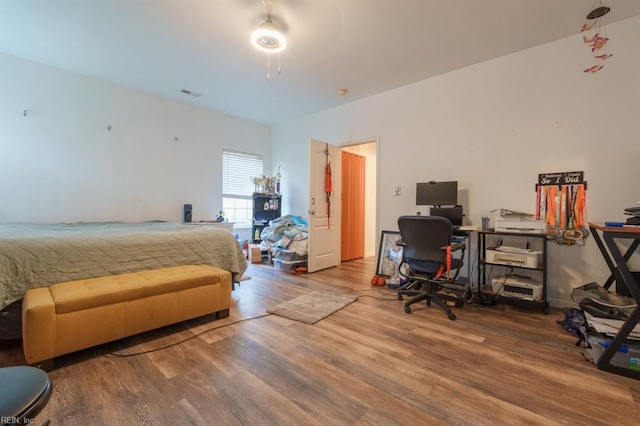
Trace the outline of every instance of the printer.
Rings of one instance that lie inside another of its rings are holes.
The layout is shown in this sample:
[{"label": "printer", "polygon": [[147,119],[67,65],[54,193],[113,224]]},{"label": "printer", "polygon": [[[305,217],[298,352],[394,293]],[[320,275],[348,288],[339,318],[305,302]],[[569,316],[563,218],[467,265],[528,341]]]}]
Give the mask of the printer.
[{"label": "printer", "polygon": [[506,209],[498,209],[499,214],[496,214],[494,222],[494,230],[497,232],[532,233],[544,233],[546,230],[546,222],[543,220],[536,220],[534,215],[526,213],[514,211]]},{"label": "printer", "polygon": [[494,292],[503,296],[530,301],[540,301],[543,299],[542,291],[543,287],[541,283],[529,277],[514,275],[506,277],[496,277],[492,278],[492,285]]}]

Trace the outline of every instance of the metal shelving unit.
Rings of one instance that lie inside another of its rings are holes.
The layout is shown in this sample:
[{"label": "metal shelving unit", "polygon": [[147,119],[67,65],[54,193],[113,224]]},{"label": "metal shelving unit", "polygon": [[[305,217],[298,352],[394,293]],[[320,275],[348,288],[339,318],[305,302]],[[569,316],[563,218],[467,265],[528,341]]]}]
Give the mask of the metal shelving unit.
[{"label": "metal shelving unit", "polygon": [[[497,232],[493,230],[482,230],[478,232],[478,251],[479,255],[478,268],[478,286],[477,290],[478,300],[481,304],[489,304],[496,303],[496,300],[490,300],[482,293],[481,288],[487,286],[487,271],[488,267],[495,266],[509,268],[516,270],[536,271],[537,276],[541,276],[542,294],[539,300],[534,299],[530,300],[525,297],[515,297],[503,295],[499,295],[497,298],[501,304],[503,302],[510,303],[539,306],[545,314],[549,312],[549,304],[547,300],[547,234],[507,232]],[[527,246],[531,240],[539,240],[541,243],[541,258],[535,267],[523,266],[519,264],[500,262],[489,262],[486,255],[487,247],[487,237],[489,236],[516,238],[527,238]]]},{"label": "metal shelving unit", "polygon": [[253,193],[253,218],[251,239],[253,243],[260,243],[261,241],[260,235],[263,229],[268,225],[270,221],[281,216],[281,195],[273,194]]}]

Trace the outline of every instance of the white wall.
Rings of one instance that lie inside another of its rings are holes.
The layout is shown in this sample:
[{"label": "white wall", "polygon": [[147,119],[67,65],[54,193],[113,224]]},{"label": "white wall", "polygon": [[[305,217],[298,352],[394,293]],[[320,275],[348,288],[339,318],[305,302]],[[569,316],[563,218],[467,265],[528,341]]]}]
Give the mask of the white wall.
[{"label": "white wall", "polygon": [[[471,223],[479,225],[481,217],[491,210],[502,207],[533,212],[535,207],[535,185],[538,173],[583,170],[588,183],[587,200],[587,221],[624,220],[623,209],[640,201],[638,161],[640,157],[640,50],[637,46],[640,35],[640,17],[608,25],[609,52],[615,54],[598,75],[585,74],[581,71],[594,63],[579,35],[466,68],[274,127],[272,153],[296,179],[286,180],[283,188],[291,211],[307,212],[308,194],[308,145],[311,137],[341,146],[373,136],[379,139],[379,229],[397,229],[396,220],[399,215],[415,212],[415,182],[429,180],[457,180],[466,214]],[[549,245],[549,302],[556,307],[571,304],[569,296],[571,288],[592,281],[604,282],[609,273],[592,238],[588,238],[584,247]],[[402,187],[402,196],[392,195],[395,186]]]},{"label": "white wall", "polygon": [[128,89],[0,53],[0,222],[132,221],[156,219],[182,221],[182,204],[193,203],[194,220],[213,218],[221,210],[222,150],[226,148],[264,155],[265,171],[271,168],[269,127]]}]

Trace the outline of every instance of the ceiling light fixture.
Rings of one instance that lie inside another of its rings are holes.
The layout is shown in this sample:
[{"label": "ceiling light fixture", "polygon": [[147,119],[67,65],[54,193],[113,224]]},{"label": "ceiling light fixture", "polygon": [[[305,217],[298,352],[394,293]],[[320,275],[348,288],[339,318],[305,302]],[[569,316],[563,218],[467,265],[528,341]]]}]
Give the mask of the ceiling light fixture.
[{"label": "ceiling light fixture", "polygon": [[280,53],[286,48],[287,44],[286,38],[278,26],[272,21],[271,12],[274,0],[262,0],[267,12],[267,20],[259,26],[251,35],[251,43],[259,50],[267,53],[267,79],[270,79],[271,75],[270,68],[270,57],[272,53],[278,53],[278,65],[277,72],[279,76],[281,74],[280,57]]},{"label": "ceiling light fixture", "polygon": [[275,53],[283,51],[286,46],[286,39],[277,25],[273,23],[270,14],[266,21],[257,29],[252,33],[251,40],[253,44],[257,49],[269,53]]}]

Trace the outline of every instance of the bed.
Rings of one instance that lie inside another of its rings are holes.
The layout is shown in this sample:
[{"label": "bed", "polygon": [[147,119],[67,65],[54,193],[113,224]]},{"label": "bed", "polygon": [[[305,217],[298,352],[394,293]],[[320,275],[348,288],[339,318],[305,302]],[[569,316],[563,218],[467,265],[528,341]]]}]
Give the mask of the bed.
[{"label": "bed", "polygon": [[227,230],[209,226],[187,225],[162,221],[151,221],[140,223],[112,222],[59,224],[0,224],[0,311],[22,298],[28,289],[49,286],[60,282],[189,264],[208,264],[231,272],[235,283],[239,280],[247,267],[244,255],[235,237]]}]

